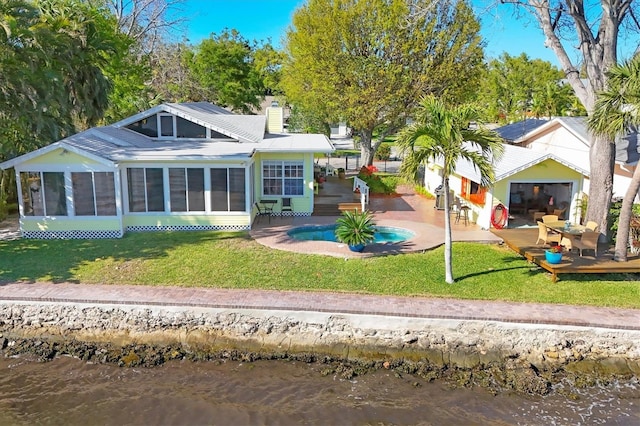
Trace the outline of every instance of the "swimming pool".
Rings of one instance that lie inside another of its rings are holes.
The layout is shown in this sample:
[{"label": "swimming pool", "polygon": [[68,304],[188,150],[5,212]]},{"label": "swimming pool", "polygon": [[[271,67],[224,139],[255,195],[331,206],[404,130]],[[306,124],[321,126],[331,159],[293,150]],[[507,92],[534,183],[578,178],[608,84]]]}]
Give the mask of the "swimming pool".
[{"label": "swimming pool", "polygon": [[[305,226],[292,229],[287,232],[290,237],[296,240],[309,241],[325,241],[338,242],[335,235],[336,224],[333,225],[315,226]],[[374,243],[396,243],[405,241],[415,236],[415,233],[409,230],[401,228],[381,226],[376,226],[376,231],[374,237]]]}]

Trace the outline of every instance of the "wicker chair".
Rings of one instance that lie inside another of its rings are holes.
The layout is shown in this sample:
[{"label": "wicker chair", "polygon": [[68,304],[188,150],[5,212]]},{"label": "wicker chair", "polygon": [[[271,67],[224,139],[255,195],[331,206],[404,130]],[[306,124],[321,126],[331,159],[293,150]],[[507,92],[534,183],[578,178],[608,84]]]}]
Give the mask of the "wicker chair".
[{"label": "wicker chair", "polygon": [[594,250],[594,256],[597,257],[597,251],[598,239],[600,234],[597,232],[588,230],[583,233],[582,234],[581,238],[573,241],[573,248],[579,249],[580,255],[581,257],[584,250]]},{"label": "wicker chair", "polygon": [[556,233],[549,233],[547,227],[542,222],[538,222],[539,231],[538,238],[536,242],[537,245],[541,239],[545,244],[549,244],[553,242],[560,244],[561,239],[561,235]]}]

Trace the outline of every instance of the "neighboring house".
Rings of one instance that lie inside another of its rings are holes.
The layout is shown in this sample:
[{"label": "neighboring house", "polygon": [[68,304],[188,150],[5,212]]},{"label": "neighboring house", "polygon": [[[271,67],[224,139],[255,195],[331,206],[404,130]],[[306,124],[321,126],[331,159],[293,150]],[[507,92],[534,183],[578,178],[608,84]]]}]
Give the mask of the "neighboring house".
[{"label": "neighboring house", "polygon": [[[551,210],[557,208],[566,208],[564,218],[576,221],[580,220],[579,199],[588,171],[558,157],[556,155],[505,144],[505,151],[501,160],[495,164],[495,182],[493,188],[483,188],[480,184],[480,174],[470,161],[461,160],[457,163],[455,174],[450,177],[450,188],[456,196],[471,208],[471,221],[476,223],[484,229],[489,229],[495,206],[502,204],[508,207],[511,212],[533,222],[536,212]],[[441,161],[425,167],[425,186],[433,193],[442,182]]]},{"label": "neighboring house", "polygon": [[[589,152],[591,144],[591,137],[586,124],[586,117],[559,117],[551,120],[525,120],[495,129],[508,143],[543,152],[551,153],[558,157],[570,162],[585,170],[590,170]],[[638,133],[633,133],[616,141],[616,159],[614,171],[613,196],[620,197],[625,195],[634,171],[640,157],[640,148],[638,144]],[[586,194],[589,190],[589,181],[587,178],[584,189]]]},{"label": "neighboring house", "polygon": [[97,238],[120,237],[127,231],[182,230],[250,230],[257,211],[255,203],[264,198],[276,201],[274,212],[279,214],[283,198],[291,198],[294,215],[307,216],[313,212],[313,191],[314,153],[329,153],[335,149],[326,136],[319,134],[268,133],[267,128],[282,132],[282,111],[268,109],[267,114],[274,122],[268,122],[267,116],[237,115],[209,103],[163,104],[109,126],[93,128],[0,164],[3,170],[14,166],[18,187],[21,231],[24,237],[41,238]]}]

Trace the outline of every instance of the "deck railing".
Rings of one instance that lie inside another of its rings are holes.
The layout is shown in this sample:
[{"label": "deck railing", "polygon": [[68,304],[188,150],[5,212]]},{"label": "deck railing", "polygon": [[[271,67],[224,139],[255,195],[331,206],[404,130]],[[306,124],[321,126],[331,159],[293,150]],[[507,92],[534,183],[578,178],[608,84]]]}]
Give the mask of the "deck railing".
[{"label": "deck railing", "polygon": [[353,191],[360,193],[360,201],[363,212],[365,209],[365,205],[369,203],[369,188],[366,182],[356,176],[354,178]]}]

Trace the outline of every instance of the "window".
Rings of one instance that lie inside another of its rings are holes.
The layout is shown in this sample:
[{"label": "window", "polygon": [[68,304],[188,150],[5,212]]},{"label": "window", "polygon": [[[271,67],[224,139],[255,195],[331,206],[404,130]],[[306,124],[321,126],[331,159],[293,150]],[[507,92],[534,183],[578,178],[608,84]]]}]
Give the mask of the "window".
[{"label": "window", "polygon": [[157,115],[153,115],[142,120],[132,124],[126,127],[129,129],[150,137],[158,138],[157,119]]},{"label": "window", "polygon": [[111,172],[71,172],[75,216],[116,216],[116,208],[114,174]]},{"label": "window", "polygon": [[181,168],[169,168],[169,174],[170,196],[171,212],[199,211],[205,211],[204,194],[204,169],[192,168],[185,169]]},{"label": "window", "polygon": [[160,212],[165,210],[164,205],[164,191],[163,168],[128,168],[127,173],[129,200],[129,212]]},{"label": "window", "polygon": [[211,211],[240,211],[244,212],[246,209],[246,200],[245,169],[241,168],[213,168],[211,171]]},{"label": "window", "polygon": [[466,199],[473,203],[482,205],[485,203],[486,189],[479,184],[475,182],[463,177],[462,182],[461,194],[462,198]]},{"label": "window", "polygon": [[21,178],[23,195],[24,211],[24,216],[67,216],[66,196],[64,172],[21,172]]},{"label": "window", "polygon": [[160,137],[174,137],[174,117],[171,115],[160,115]]},{"label": "window", "polygon": [[175,138],[206,139],[231,139],[230,137],[213,130],[209,130],[203,126],[183,118],[166,113],[155,114],[125,127],[129,129],[153,138]]},{"label": "window", "polygon": [[206,138],[206,129],[205,127],[192,122],[180,117],[176,117],[176,136],[179,138]]},{"label": "window", "polygon": [[302,162],[288,161],[263,161],[263,195],[287,196],[296,195],[303,195],[304,191],[304,166]]}]

